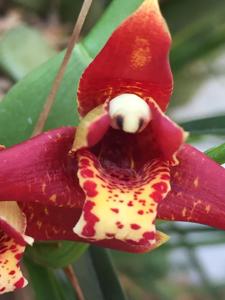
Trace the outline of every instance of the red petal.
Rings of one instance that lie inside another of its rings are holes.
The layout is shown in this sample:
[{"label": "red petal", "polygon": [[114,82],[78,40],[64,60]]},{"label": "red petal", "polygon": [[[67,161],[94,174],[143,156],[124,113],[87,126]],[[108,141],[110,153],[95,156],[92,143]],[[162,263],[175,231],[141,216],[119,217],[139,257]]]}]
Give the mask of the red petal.
[{"label": "red petal", "polygon": [[167,220],[186,221],[209,225],[221,229],[225,229],[225,170],[220,166],[202,153],[189,145],[185,145],[178,153],[178,157],[180,164],[172,169],[171,176],[171,191],[165,199],[160,203],[158,211],[158,218]]},{"label": "red petal", "polygon": [[50,131],[23,143],[7,149],[0,152],[0,198],[8,201],[12,200],[24,202],[39,202],[51,205],[66,206],[77,206],[83,201],[84,197],[83,191],[80,188],[76,175],[77,169],[75,160],[68,154],[72,146],[74,132],[74,128],[68,127]]},{"label": "red petal", "polygon": [[95,107],[99,105],[121,93],[134,93],[145,99],[151,97],[158,103],[162,110],[166,110],[172,91],[172,76],[169,63],[168,56],[171,40],[169,31],[165,22],[160,12],[157,0],[145,0],[138,10],[120,25],[112,35],[103,49],[85,71],[81,79],[78,91],[79,107],[79,113],[83,116]]}]

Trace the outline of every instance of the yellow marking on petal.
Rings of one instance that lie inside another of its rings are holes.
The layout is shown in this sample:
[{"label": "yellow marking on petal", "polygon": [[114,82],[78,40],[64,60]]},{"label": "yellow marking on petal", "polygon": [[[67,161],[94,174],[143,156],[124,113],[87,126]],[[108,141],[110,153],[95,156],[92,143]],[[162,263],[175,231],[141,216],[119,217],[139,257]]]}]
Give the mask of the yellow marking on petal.
[{"label": "yellow marking on petal", "polygon": [[187,212],[187,209],[184,207],[182,211],[182,216],[185,217]]},{"label": "yellow marking on petal", "polygon": [[42,223],[41,221],[37,221],[37,224],[36,222],[38,229],[41,229]]},{"label": "yellow marking on petal", "polygon": [[196,189],[199,185],[199,178],[197,176],[194,181],[194,185]]},{"label": "yellow marking on petal", "polygon": [[50,201],[55,202],[57,198],[57,196],[58,195],[55,194],[51,195],[49,199]]},{"label": "yellow marking on petal", "polygon": [[31,213],[28,217],[29,221],[32,221],[34,217],[34,213]]},{"label": "yellow marking on petal", "polygon": [[43,183],[42,186],[42,193],[44,194],[46,189],[46,185],[47,187],[46,183]]},{"label": "yellow marking on petal", "polygon": [[206,213],[209,213],[211,209],[211,206],[209,205],[208,204],[205,208]]},{"label": "yellow marking on petal", "polygon": [[134,69],[140,69],[144,67],[145,65],[150,63],[151,59],[151,51],[150,44],[149,40],[146,39],[141,37],[136,37],[133,47],[133,52],[132,50],[130,61],[131,59],[131,64]]},{"label": "yellow marking on petal", "polygon": [[128,176],[121,169],[111,172],[102,168],[94,155],[87,151],[83,151],[77,155],[79,168],[78,174],[80,185],[83,189],[86,195],[86,199],[80,219],[74,228],[75,233],[84,238],[91,240],[99,240],[115,238],[125,242],[139,244],[155,244],[156,241],[155,236],[155,222],[157,211],[158,202],[166,196],[170,189],[169,179],[170,171],[168,163],[160,160],[155,160],[150,163],[146,164],[140,172],[134,172]]}]

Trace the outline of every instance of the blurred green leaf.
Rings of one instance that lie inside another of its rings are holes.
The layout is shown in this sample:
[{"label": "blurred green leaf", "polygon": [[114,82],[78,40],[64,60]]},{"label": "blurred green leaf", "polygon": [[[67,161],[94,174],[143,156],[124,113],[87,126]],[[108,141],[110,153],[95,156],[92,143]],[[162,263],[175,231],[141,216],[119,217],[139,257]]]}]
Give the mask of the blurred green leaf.
[{"label": "blurred green leaf", "polygon": [[224,143],[216,147],[214,147],[209,149],[205,152],[206,154],[207,155],[215,161],[219,163],[220,164],[224,164],[225,162],[225,143]]},{"label": "blurred green leaf", "polygon": [[49,1],[43,0],[14,0],[12,1],[27,8],[35,11],[42,12],[46,9],[47,9],[48,5],[49,5]]},{"label": "blurred green leaf", "polygon": [[44,266],[54,268],[62,268],[68,265],[73,263],[87,250],[88,246],[87,244],[77,243],[78,242],[63,241],[65,242],[51,243],[37,243],[32,247],[27,247],[26,251],[26,255],[31,259],[37,263]]},{"label": "blurred green leaf", "polygon": [[74,266],[75,270],[80,270],[77,274],[79,281],[84,293],[86,300],[125,300],[126,298],[121,287],[110,258],[108,251],[92,246],[89,249]]},{"label": "blurred green leaf", "polygon": [[216,1],[212,0],[197,0],[199,1],[191,0],[182,1],[176,0],[171,0],[162,6],[162,10],[171,30],[173,39],[173,45],[171,55],[171,63],[174,72],[179,71],[183,66],[197,58],[207,55],[216,48],[225,43],[224,34],[225,36],[225,2],[221,0]]},{"label": "blurred green leaf", "polygon": [[[0,137],[1,143],[7,146],[20,142],[30,137],[36,121],[43,107],[43,105],[48,95],[55,76],[63,57],[63,52],[32,72],[12,88],[6,96],[0,103]],[[83,70],[91,60],[87,53],[81,45],[78,45],[75,50],[69,64],[56,99],[53,109],[49,117],[46,125],[46,129],[68,125],[75,125],[78,119],[76,108],[75,98],[77,86],[80,77]]]},{"label": "blurred green leaf", "polygon": [[24,261],[29,274],[29,281],[33,289],[35,300],[48,300],[52,299],[57,300],[75,300],[75,296],[72,294],[70,289],[64,289],[63,286],[61,282],[54,273],[53,270],[43,267],[35,263],[27,258],[25,258]]},{"label": "blurred green leaf", "polygon": [[225,115],[220,115],[222,116],[217,116],[200,119],[190,121],[181,123],[180,125],[187,131],[194,134],[220,134],[225,135]]},{"label": "blurred green leaf", "polygon": [[6,32],[0,42],[0,67],[15,80],[19,80],[36,67],[46,61],[56,53],[56,51],[52,49],[45,39],[43,37],[40,32],[32,28],[27,26],[21,25]]}]

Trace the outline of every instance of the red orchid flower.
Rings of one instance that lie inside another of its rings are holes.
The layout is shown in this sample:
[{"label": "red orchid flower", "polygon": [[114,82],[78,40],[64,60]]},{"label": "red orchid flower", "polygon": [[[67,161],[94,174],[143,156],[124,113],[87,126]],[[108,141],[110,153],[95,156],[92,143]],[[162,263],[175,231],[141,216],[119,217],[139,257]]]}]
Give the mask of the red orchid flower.
[{"label": "red orchid flower", "polygon": [[195,222],[225,229],[224,213],[225,175],[224,169],[191,146],[184,144],[185,134],[182,129],[169,119],[164,113],[171,95],[173,83],[168,57],[171,39],[167,26],[160,13],[157,0],[145,0],[138,10],[117,28],[99,54],[84,72],[79,84],[78,95],[79,112],[82,118],[78,128],[66,127],[47,132],[16,146],[0,151],[0,228],[0,293],[23,287],[26,283],[19,270],[18,262],[27,242],[31,243],[30,236],[36,240],[68,240],[81,241],[130,252],[144,252],[155,248],[167,240],[167,236],[155,230],[155,218]]}]

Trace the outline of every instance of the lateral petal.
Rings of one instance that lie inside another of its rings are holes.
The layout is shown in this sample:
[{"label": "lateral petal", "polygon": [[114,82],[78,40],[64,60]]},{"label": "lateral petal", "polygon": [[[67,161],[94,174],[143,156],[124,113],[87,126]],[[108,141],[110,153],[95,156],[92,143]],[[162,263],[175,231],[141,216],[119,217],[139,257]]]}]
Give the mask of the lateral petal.
[{"label": "lateral petal", "polygon": [[198,150],[189,145],[184,145],[178,153],[178,157],[180,164],[171,170],[171,191],[163,201],[159,205],[157,218],[167,220],[193,222],[208,225],[220,229],[225,229],[225,172],[224,168],[220,166]]}]

